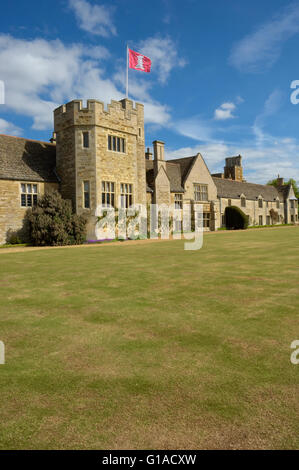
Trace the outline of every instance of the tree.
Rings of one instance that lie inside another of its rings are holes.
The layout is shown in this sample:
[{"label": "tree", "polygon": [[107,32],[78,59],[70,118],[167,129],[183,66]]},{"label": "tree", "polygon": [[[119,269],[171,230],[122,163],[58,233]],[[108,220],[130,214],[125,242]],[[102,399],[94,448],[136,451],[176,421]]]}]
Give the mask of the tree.
[{"label": "tree", "polygon": [[27,224],[30,241],[35,245],[41,246],[52,245],[62,245],[81,244],[85,240],[86,232],[85,234],[86,221],[85,217],[76,215],[72,211],[71,201],[62,199],[58,191],[54,191],[45,194],[38,200],[37,205],[27,211],[25,218]]}]

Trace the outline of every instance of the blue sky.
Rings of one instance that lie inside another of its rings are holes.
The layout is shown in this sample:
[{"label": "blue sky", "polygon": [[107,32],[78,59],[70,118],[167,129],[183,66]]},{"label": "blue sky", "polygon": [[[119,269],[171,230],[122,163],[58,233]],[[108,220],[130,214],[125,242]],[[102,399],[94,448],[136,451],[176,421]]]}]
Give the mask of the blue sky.
[{"label": "blue sky", "polygon": [[152,72],[148,74],[130,70],[130,98],[145,104],[146,132],[146,144],[150,145],[154,138],[165,141],[168,158],[187,156],[201,152],[212,172],[222,171],[225,157],[239,154],[243,156],[244,171],[248,181],[266,182],[279,174],[287,178],[293,177],[299,182],[299,106],[291,103],[291,82],[299,79],[298,53],[299,33],[299,1],[273,0],[252,1],[216,0],[209,2],[190,0],[154,0],[150,1],[122,0],[106,2],[99,0],[14,1],[3,3],[0,20],[0,78],[5,84],[5,105],[0,106],[0,132],[48,141],[53,129],[52,112],[55,107],[72,99],[84,99],[93,98],[108,102],[112,99],[122,99],[125,94],[125,42],[132,48],[152,58]]}]

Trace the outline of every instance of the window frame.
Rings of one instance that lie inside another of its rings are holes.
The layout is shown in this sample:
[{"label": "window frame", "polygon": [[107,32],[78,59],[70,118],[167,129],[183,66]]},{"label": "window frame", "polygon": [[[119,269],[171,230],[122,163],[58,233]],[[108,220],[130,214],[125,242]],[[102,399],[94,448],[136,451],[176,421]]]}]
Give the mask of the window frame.
[{"label": "window frame", "polygon": [[[82,131],[82,148],[85,149],[89,149],[90,147],[90,132],[88,131]],[[87,137],[87,144],[89,145],[85,145],[85,137]]]},{"label": "window frame", "polygon": [[120,207],[123,209],[127,209],[133,205],[133,184],[131,183],[120,183]]},{"label": "window frame", "polygon": [[111,181],[102,180],[101,183],[101,193],[102,205],[103,207],[107,207],[109,206],[115,208],[115,182]]},{"label": "window frame", "polygon": [[[194,197],[194,201],[197,202],[203,202],[208,201],[208,184],[197,183],[193,183]],[[203,195],[206,195],[206,197],[203,197]]]},{"label": "window frame", "polygon": [[211,212],[203,212],[203,219],[202,217],[203,223],[203,228],[210,228],[211,214]]},{"label": "window frame", "polygon": [[174,205],[175,209],[179,209],[179,210],[183,209],[183,194],[181,193],[175,193],[174,198]]},{"label": "window frame", "polygon": [[[88,180],[84,180],[83,183],[83,208],[85,209],[89,209],[91,208],[90,193],[90,181]],[[85,184],[87,183],[88,185],[88,190],[85,189]]]},{"label": "window frame", "polygon": [[107,134],[107,150],[111,152],[117,153],[126,154],[126,141],[125,137],[122,137],[111,134]]},{"label": "window frame", "polygon": [[246,197],[244,196],[240,196],[241,206],[242,207],[246,207]]},{"label": "window frame", "polygon": [[[25,182],[21,182],[20,185],[20,207],[23,208],[31,208],[37,205],[38,198],[39,192],[39,188],[37,183]],[[23,191],[23,187],[25,187],[25,191]],[[36,187],[36,191],[32,190]],[[22,202],[24,201],[25,203]]]}]

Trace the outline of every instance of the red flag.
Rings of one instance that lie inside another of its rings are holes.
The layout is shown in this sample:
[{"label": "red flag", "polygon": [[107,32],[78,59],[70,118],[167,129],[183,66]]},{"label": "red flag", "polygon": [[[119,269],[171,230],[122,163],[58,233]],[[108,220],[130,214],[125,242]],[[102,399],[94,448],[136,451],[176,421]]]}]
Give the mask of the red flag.
[{"label": "red flag", "polygon": [[149,73],[151,68],[151,60],[147,57],[141,54],[130,49],[129,50],[129,67],[133,69],[138,70]]}]

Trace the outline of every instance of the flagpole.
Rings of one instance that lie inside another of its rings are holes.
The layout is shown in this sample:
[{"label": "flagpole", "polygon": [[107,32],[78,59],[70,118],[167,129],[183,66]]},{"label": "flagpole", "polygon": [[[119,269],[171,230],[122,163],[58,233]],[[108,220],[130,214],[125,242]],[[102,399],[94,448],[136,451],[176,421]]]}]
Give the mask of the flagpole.
[{"label": "flagpole", "polygon": [[129,70],[128,57],[129,50],[128,49],[128,45],[127,43],[126,50],[126,65],[127,63],[126,72],[126,97],[128,100],[128,74]]}]

